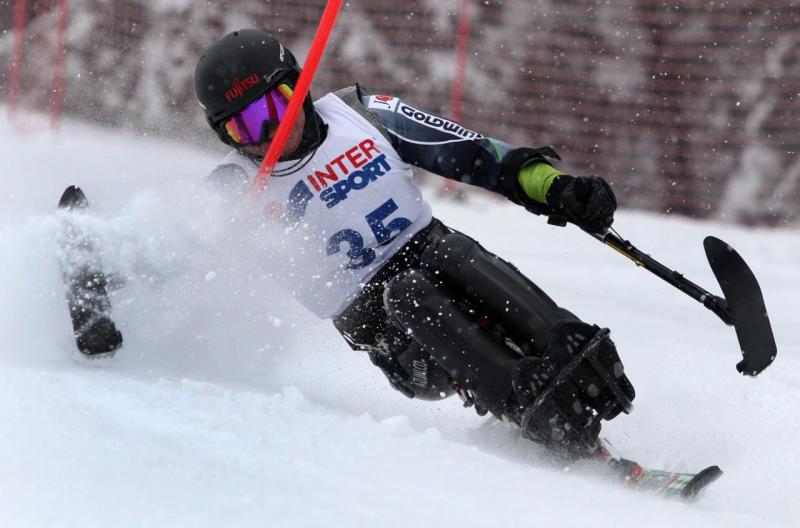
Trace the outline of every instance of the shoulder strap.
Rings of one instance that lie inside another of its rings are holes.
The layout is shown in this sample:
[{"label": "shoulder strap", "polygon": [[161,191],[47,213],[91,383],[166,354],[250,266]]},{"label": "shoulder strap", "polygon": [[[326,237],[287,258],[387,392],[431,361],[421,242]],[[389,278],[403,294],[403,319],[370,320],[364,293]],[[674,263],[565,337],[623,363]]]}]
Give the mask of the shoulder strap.
[{"label": "shoulder strap", "polygon": [[376,128],[385,138],[391,142],[391,139],[387,130],[377,115],[366,107],[364,105],[361,100],[362,90],[360,86],[356,84],[339,90],[333,93],[347,105]]}]

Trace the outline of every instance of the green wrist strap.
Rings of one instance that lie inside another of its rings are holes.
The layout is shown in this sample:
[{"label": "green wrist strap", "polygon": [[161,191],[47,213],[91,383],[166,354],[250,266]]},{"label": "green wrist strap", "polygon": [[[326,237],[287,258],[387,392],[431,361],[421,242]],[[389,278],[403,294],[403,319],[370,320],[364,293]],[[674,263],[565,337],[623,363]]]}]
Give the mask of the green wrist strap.
[{"label": "green wrist strap", "polygon": [[528,197],[540,203],[547,204],[546,196],[554,179],[563,174],[549,164],[539,162],[523,167],[520,172],[518,177],[518,181],[523,190]]}]

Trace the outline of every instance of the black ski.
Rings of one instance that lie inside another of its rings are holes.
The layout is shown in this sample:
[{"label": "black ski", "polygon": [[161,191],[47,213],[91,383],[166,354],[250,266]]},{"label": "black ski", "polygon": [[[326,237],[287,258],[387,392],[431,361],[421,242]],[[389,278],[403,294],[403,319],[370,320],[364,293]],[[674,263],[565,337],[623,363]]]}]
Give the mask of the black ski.
[{"label": "black ski", "polygon": [[737,364],[737,370],[745,375],[756,376],[773,362],[777,353],[777,349],[762,293],[756,278],[742,257],[727,243],[709,235],[704,241],[704,247],[711,267],[723,291],[744,359]]},{"label": "black ski", "polygon": [[112,356],[122,344],[123,338],[110,317],[111,307],[107,277],[103,270],[99,255],[89,234],[76,223],[71,215],[83,213],[88,207],[88,201],[80,188],[76,186],[69,186],[62,195],[58,205],[59,209],[69,213],[63,216],[62,229],[58,242],[58,258],[65,287],[65,294],[72,322],[77,348],[88,357],[97,357]]}]

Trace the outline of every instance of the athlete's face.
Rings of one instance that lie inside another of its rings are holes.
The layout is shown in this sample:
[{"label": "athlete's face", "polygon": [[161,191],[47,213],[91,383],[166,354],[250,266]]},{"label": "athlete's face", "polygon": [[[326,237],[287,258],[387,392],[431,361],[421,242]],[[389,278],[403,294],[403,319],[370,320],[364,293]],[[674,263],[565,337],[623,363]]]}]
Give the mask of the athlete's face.
[{"label": "athlete's face", "polygon": [[[302,135],[305,122],[305,116],[303,111],[301,110],[298,115],[296,120],[290,133],[283,151],[283,157],[292,154],[299,146],[302,139]],[[250,154],[257,156],[261,158],[265,157],[277,129],[271,132],[268,140],[258,145],[253,145],[243,146],[241,149]]]}]

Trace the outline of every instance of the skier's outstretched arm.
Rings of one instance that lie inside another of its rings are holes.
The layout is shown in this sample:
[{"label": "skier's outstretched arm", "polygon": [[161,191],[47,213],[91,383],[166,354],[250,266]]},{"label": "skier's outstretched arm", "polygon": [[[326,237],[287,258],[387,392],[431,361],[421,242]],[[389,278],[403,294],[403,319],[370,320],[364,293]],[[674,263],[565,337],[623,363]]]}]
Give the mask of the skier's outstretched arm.
[{"label": "skier's outstretched arm", "polygon": [[591,232],[603,232],[610,227],[617,204],[613,191],[606,181],[598,177],[575,177],[564,174],[552,166],[553,161],[561,158],[552,148],[518,148],[468,129],[453,121],[420,109],[394,97],[381,95],[371,95],[359,86],[360,100],[379,120],[388,133],[394,147],[406,162],[447,178],[473,185],[498,193],[536,214],[545,215],[571,222]]}]

